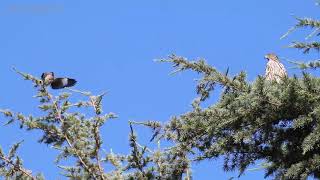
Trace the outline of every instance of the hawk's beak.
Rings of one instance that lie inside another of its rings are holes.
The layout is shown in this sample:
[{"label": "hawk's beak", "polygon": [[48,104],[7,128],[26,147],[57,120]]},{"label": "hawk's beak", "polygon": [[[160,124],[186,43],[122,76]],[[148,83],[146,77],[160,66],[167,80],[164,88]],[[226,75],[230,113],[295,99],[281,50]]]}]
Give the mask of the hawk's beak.
[{"label": "hawk's beak", "polygon": [[264,56],[264,59],[269,60],[268,56]]}]

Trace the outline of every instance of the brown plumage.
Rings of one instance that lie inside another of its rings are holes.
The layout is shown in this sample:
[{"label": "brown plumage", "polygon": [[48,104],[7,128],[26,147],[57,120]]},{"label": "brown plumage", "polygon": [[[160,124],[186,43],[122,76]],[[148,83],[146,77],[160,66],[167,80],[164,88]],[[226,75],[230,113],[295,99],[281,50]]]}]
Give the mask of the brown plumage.
[{"label": "brown plumage", "polygon": [[283,64],[279,61],[279,59],[275,54],[271,53],[270,53],[265,56],[266,57],[264,58],[268,60],[266,68],[266,70],[265,74],[266,80],[273,81],[277,81],[275,82],[280,83],[284,77],[287,77],[287,73],[285,68]]}]

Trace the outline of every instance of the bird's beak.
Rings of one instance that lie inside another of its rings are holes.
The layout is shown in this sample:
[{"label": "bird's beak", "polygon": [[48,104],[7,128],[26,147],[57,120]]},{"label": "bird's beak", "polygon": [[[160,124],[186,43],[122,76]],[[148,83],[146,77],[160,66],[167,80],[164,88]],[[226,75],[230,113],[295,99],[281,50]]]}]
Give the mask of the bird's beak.
[{"label": "bird's beak", "polygon": [[264,59],[269,60],[268,56],[264,56]]}]

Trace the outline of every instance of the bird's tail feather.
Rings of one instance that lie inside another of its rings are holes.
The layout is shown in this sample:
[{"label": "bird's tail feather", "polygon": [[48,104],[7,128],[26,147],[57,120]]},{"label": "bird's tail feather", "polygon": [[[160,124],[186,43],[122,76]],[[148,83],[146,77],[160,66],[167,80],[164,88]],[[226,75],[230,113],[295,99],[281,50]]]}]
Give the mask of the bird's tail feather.
[{"label": "bird's tail feather", "polygon": [[78,82],[74,79],[68,78],[68,82],[66,86],[64,87],[69,87],[73,86]]}]

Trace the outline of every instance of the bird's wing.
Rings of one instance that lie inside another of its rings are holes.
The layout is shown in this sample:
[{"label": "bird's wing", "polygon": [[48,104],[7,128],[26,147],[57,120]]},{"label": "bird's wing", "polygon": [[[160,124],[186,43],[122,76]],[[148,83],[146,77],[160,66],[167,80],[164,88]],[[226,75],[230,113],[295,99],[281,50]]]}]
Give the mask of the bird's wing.
[{"label": "bird's wing", "polygon": [[281,72],[283,76],[287,76],[287,72],[283,64],[279,62],[279,68],[281,69],[280,73]]},{"label": "bird's wing", "polygon": [[67,87],[70,87],[75,85],[77,81],[75,79],[67,78],[56,78],[51,84],[52,89],[59,89]]},{"label": "bird's wing", "polygon": [[63,80],[65,78],[56,78],[56,80],[55,78],[51,84],[51,88],[54,89],[60,89],[64,87]]},{"label": "bird's wing", "polygon": [[65,87],[69,87],[74,86],[77,82],[75,79],[67,78],[67,85],[66,83]]}]

